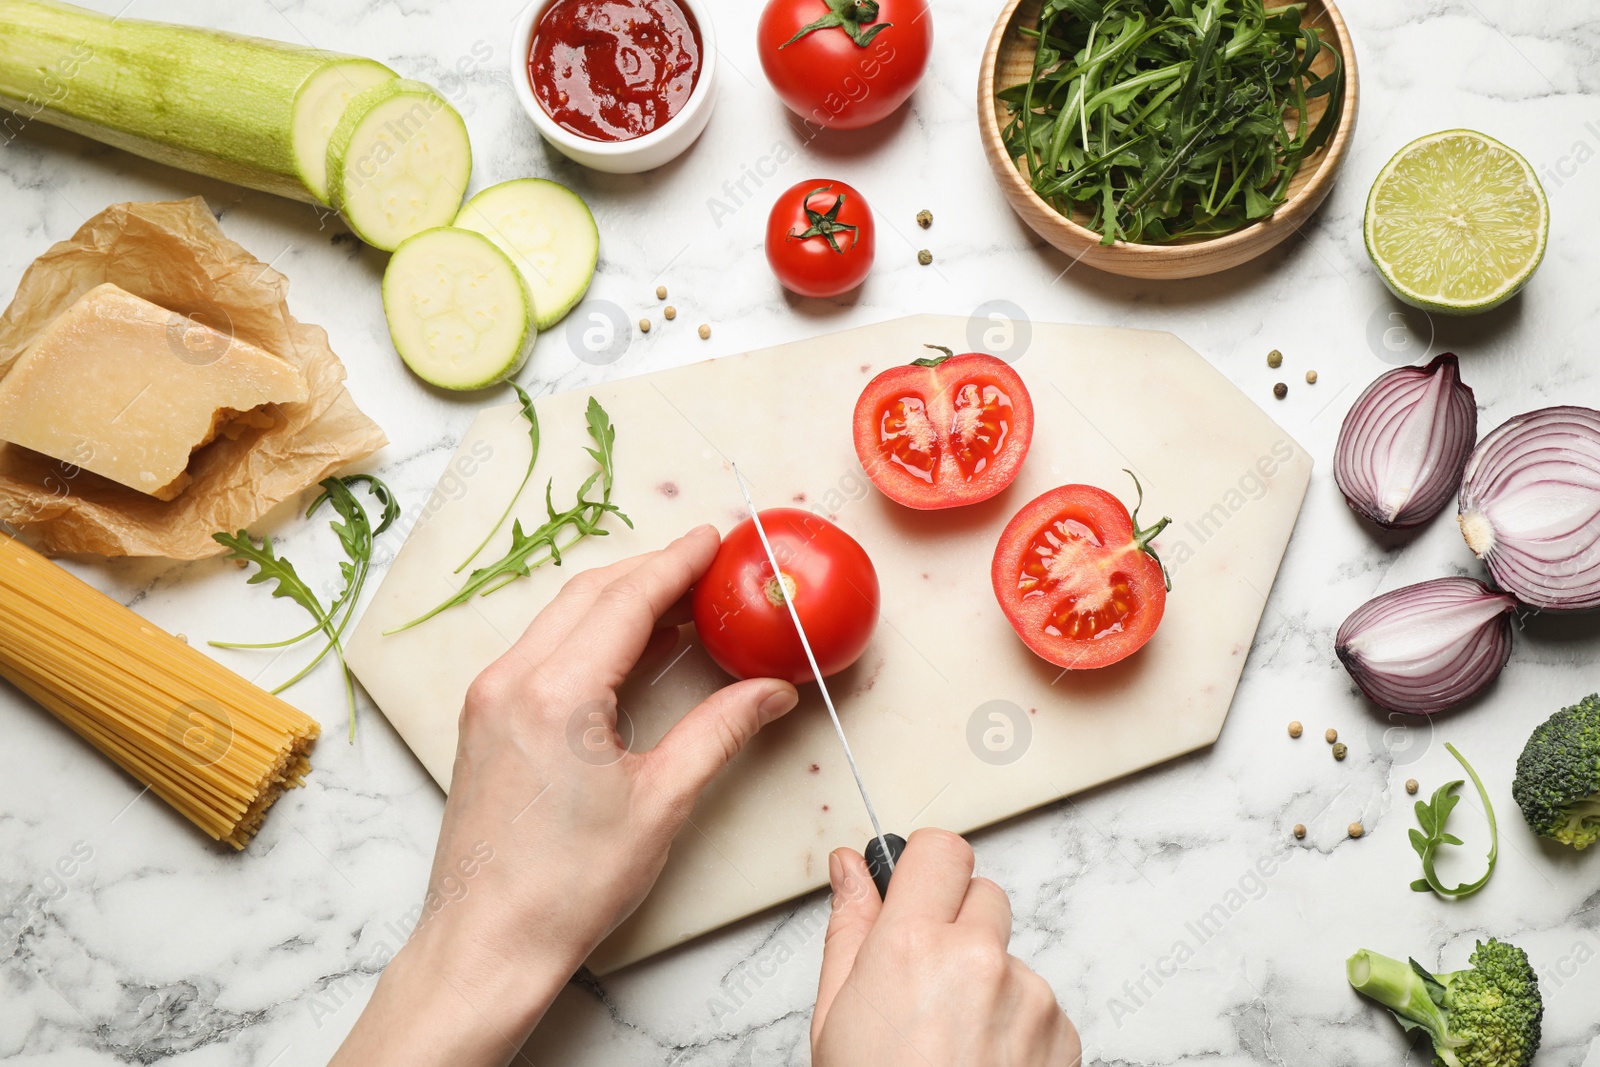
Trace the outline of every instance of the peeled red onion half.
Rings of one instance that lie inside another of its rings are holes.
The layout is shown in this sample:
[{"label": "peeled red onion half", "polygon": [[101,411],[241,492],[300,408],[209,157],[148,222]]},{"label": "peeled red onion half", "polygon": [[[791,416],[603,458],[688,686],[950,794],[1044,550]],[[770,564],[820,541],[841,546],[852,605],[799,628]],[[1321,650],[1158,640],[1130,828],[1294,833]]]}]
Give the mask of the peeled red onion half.
[{"label": "peeled red onion half", "polygon": [[1346,414],[1336,445],[1334,478],[1350,507],[1382,527],[1396,529],[1417,526],[1440,512],[1457,492],[1464,466],[1476,440],[1477,412],[1473,391],[1461,382],[1457,356],[1448,353],[1438,356],[1425,367],[1404,367],[1385,373],[1371,383]]},{"label": "peeled red onion half", "polygon": [[1336,653],[1359,688],[1376,703],[1387,710],[1425,716],[1447,709],[1479,693],[1496,678],[1508,660],[1512,646],[1511,616],[1517,605],[1513,596],[1493,591],[1479,581],[1465,577],[1445,577],[1412,585],[1378,596],[1357,609],[1342,623],[1336,638]]},{"label": "peeled red onion half", "polygon": [[1467,461],[1460,495],[1458,520],[1468,546],[1484,562],[1497,585],[1528,607],[1551,611],[1582,611],[1600,607],[1600,410],[1557,405],[1514,417],[1486,436]]}]

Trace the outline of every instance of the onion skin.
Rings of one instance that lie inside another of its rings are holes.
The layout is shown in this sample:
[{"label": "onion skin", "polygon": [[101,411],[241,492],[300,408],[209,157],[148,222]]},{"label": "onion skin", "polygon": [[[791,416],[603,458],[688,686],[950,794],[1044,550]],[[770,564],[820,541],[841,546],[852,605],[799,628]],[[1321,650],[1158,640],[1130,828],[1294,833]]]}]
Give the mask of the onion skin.
[{"label": "onion skin", "polygon": [[1530,608],[1558,612],[1600,609],[1600,411],[1575,405],[1543,408],[1512,418],[1486,436],[1468,460],[1461,489],[1458,520],[1469,547],[1484,562],[1497,585]]},{"label": "onion skin", "polygon": [[1446,352],[1423,367],[1402,367],[1379,376],[1360,395],[1342,422],[1335,453],[1334,479],[1350,507],[1381,527],[1395,530],[1418,526],[1440,513],[1455,495],[1477,435],[1477,409],[1473,391],[1461,382],[1458,357]]},{"label": "onion skin", "polygon": [[1512,645],[1511,616],[1518,604],[1513,596],[1493,591],[1472,577],[1445,577],[1412,585],[1379,596],[1358,608],[1342,623],[1336,638],[1336,654],[1360,689],[1375,703],[1388,710],[1412,715],[1431,715],[1461,703],[1485,689],[1499,674],[1510,657]]}]

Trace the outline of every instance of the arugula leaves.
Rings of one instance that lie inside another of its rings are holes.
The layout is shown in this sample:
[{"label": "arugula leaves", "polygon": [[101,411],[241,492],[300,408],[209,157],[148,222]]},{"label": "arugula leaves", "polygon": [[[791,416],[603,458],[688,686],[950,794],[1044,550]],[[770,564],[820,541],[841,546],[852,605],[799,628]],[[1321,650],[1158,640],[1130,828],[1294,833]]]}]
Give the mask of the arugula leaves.
[{"label": "arugula leaves", "polygon": [[524,477],[494,525],[468,557],[452,573],[461,573],[483,550],[509,517],[517,499],[521,496],[531,478],[537,461],[540,444],[540,428],[532,400],[521,386],[513,382],[512,386],[521,402],[521,414],[528,423],[531,451]]},{"label": "arugula leaves", "polygon": [[[388,635],[408,630],[451,608],[466,603],[477,595],[489,595],[548,562],[560,566],[563,554],[586,537],[609,535],[601,525],[607,515],[614,515],[631,529],[632,521],[611,501],[614,473],[615,430],[602,406],[591,396],[586,412],[587,430],[595,446],[584,449],[599,467],[578,488],[575,505],[559,513],[553,505],[553,479],[547,483],[545,498],[547,521],[532,531],[525,530],[520,519],[513,522],[511,547],[499,560],[471,572],[464,585],[451,596],[426,613],[401,626],[384,632]],[[599,483],[599,499],[589,496]],[[562,534],[570,530],[571,534],[562,540]]]},{"label": "arugula leaves", "polygon": [[[275,695],[299,682],[332,651],[343,669],[349,716],[349,737],[353,743],[355,732],[355,695],[353,678],[343,659],[342,639],[369,573],[376,537],[389,529],[402,513],[387,484],[370,474],[324,478],[321,492],[306,510],[308,520],[328,503],[336,514],[329,526],[338,538],[346,558],[340,564],[343,586],[327,609],[288,559],[278,556],[269,536],[257,543],[245,530],[214,533],[212,538],[229,549],[225,558],[256,564],[257,571],[247,578],[248,584],[274,583],[271,595],[292,600],[306,610],[315,621],[309,630],[278,642],[260,643],[207,642],[214,647],[241,649],[267,649],[291,646],[320,633],[328,639],[319,653],[296,674],[272,690]],[[375,529],[364,505],[352,490],[362,483],[381,508],[379,524]]]},{"label": "arugula leaves", "polygon": [[[1343,59],[1317,29],[1300,25],[1304,3],[1266,9],[1262,0],[1045,0],[1037,24],[1021,31],[1038,42],[1029,80],[997,94],[1011,111],[1002,139],[1037,193],[1065,216],[1077,215],[1109,245],[1117,240],[1158,243],[1221,235],[1269,216],[1286,200],[1290,181],[1302,160],[1328,143],[1338,120],[1344,91]],[[1316,123],[1301,120],[1319,97],[1327,106]],[[1334,69],[1319,78],[1310,68],[1325,53]]]},{"label": "arugula leaves", "polygon": [[1497,863],[1498,847],[1498,834],[1496,817],[1488,795],[1477,773],[1453,746],[1447,743],[1445,747],[1465,769],[1475,785],[1486,812],[1491,834],[1491,846],[1488,856],[1488,869],[1481,879],[1449,888],[1441,883],[1435,871],[1435,857],[1441,845],[1460,846],[1464,841],[1446,831],[1446,824],[1461,798],[1454,793],[1465,783],[1461,780],[1452,781],[1438,788],[1428,802],[1418,801],[1415,806],[1416,816],[1422,830],[1412,829],[1409,834],[1412,845],[1422,860],[1424,878],[1411,882],[1411,888],[1418,892],[1434,892],[1443,897],[1456,898],[1468,896],[1483,888],[1491,877]]}]

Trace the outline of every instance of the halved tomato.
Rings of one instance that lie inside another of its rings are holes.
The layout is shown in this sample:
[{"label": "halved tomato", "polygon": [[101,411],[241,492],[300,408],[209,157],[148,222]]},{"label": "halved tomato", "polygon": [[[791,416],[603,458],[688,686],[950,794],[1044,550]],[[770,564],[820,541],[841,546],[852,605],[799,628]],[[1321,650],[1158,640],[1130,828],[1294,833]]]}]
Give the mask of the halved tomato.
[{"label": "halved tomato", "polygon": [[990,355],[977,353],[955,355],[941,348],[945,355],[886,370],[867,384],[854,410],[854,445],[861,464],[875,485],[889,498],[914,509],[933,510],[975,503],[991,498],[1012,484],[1030,447],[1034,421],[1032,400],[1020,377],[1008,364]]},{"label": "halved tomato", "polygon": [[1049,662],[1072,670],[1108,666],[1136,652],[1152,638],[1163,616],[1170,580],[1149,543],[1171,522],[1165,517],[1147,530],[1137,527],[1138,504],[1132,513],[1113,495],[1090,485],[1067,485],[1047,492],[1023,507],[1002,532],[990,572],[995,594],[1010,623],[1027,646]]}]

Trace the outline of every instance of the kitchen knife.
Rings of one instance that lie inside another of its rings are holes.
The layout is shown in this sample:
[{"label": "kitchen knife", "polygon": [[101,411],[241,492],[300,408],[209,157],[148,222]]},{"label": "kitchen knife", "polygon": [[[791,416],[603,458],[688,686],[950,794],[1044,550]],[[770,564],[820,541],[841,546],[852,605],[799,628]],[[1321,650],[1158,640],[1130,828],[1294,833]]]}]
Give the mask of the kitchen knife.
[{"label": "kitchen knife", "polygon": [[[897,862],[905,847],[906,841],[896,834],[886,834],[883,830],[828,689],[793,601],[786,596],[784,602],[843,750],[874,831],[874,837],[862,851],[880,896],[885,896]],[[751,519],[776,578],[782,573],[768,537],[744,479],[734,464],[733,472],[751,515]],[[778,588],[785,588],[780,579]]]}]

